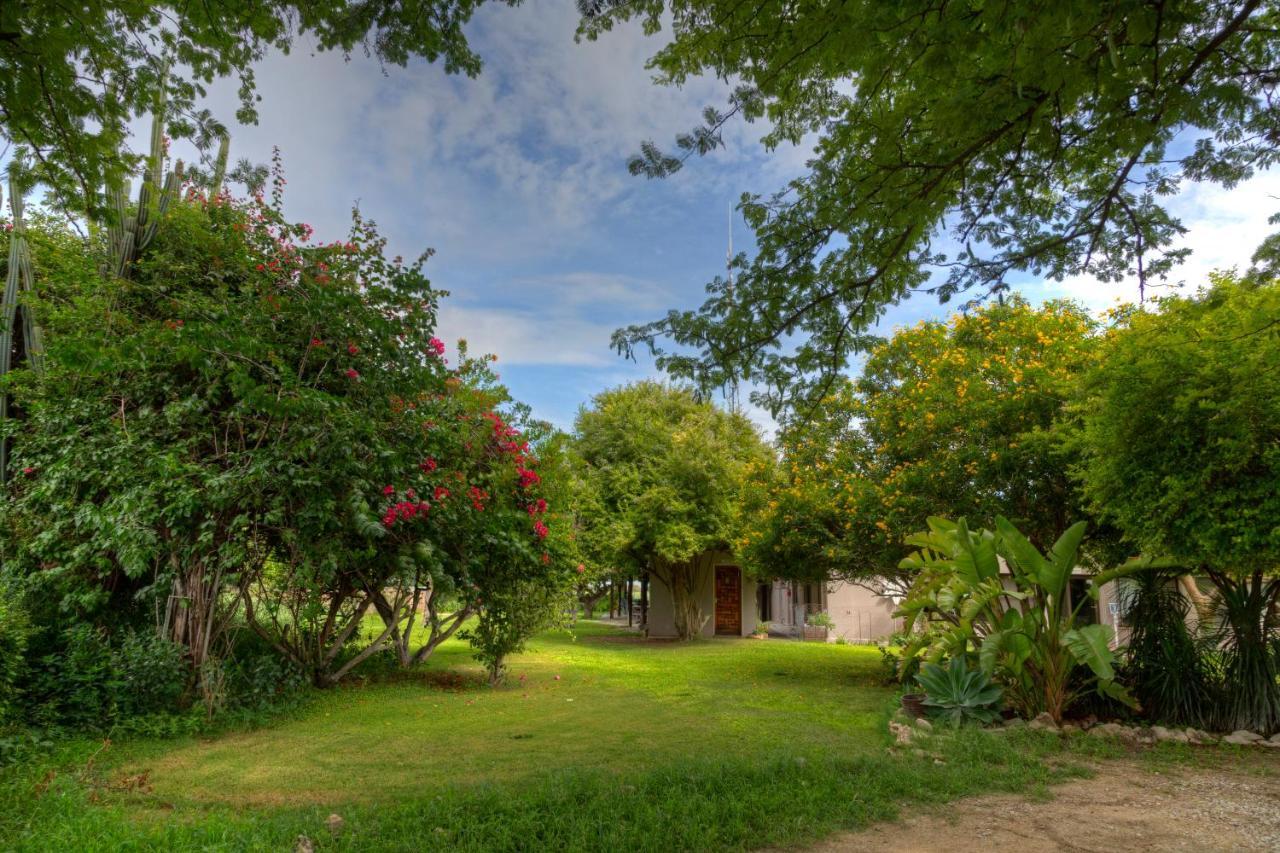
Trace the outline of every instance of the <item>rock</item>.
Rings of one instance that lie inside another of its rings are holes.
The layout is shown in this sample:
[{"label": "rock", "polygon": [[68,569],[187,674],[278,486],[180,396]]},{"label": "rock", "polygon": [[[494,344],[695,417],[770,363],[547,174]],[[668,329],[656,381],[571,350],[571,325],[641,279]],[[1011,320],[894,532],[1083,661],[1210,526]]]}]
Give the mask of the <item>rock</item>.
[{"label": "rock", "polygon": [[1120,724],[1112,722],[1097,725],[1088,730],[1088,734],[1093,737],[1104,738],[1113,738],[1128,741],[1132,741],[1136,739],[1133,731]]},{"label": "rock", "polygon": [[305,835],[299,835],[294,848],[295,853],[314,853],[314,843]]},{"label": "rock", "polygon": [[895,739],[895,744],[904,746],[910,744],[915,730],[911,727],[891,720],[889,723],[889,729]]},{"label": "rock", "polygon": [[1003,722],[1003,727],[1011,729],[1016,728],[1020,728],[1026,726],[1026,721],[1019,717],[1014,716]]},{"label": "rock", "polygon": [[1046,731],[1054,733],[1060,733],[1059,727],[1048,712],[1042,712],[1027,725],[1029,729],[1040,731]]},{"label": "rock", "polygon": [[1162,726],[1153,726],[1151,732],[1157,742],[1165,742],[1190,743],[1190,738],[1184,731],[1169,729]]},{"label": "rock", "polygon": [[1255,745],[1257,746],[1275,749],[1280,749],[1280,741],[1270,740],[1259,740]]},{"label": "rock", "polygon": [[1189,726],[1185,731],[1189,743],[1200,745],[1211,745],[1217,743],[1217,737],[1203,730],[1200,730]]},{"label": "rock", "polygon": [[933,725],[928,719],[921,717],[914,721],[915,727],[924,731],[930,731],[933,729]]},{"label": "rock", "polygon": [[940,759],[934,759],[933,763],[936,765],[945,765],[945,761],[944,761]]},{"label": "rock", "polygon": [[1222,739],[1223,743],[1238,745],[1253,745],[1263,740],[1262,736],[1256,733],[1246,730],[1236,730]]},{"label": "rock", "polygon": [[344,819],[339,815],[335,813],[331,813],[326,820],[326,825],[331,834],[337,835],[342,829],[344,825]]},{"label": "rock", "polygon": [[1064,723],[1060,728],[1061,733],[1065,735],[1076,735],[1081,733],[1082,731],[1081,727],[1072,723]]},{"label": "rock", "polygon": [[1278,745],[1280,745],[1280,731],[1269,738],[1268,743]]}]

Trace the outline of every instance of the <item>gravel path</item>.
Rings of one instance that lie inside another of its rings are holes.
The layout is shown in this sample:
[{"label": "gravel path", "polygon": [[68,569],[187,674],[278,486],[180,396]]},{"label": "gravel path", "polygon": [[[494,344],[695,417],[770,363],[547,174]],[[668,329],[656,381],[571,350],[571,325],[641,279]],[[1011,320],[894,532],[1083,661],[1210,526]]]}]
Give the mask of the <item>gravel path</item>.
[{"label": "gravel path", "polygon": [[1096,851],[1102,853],[1125,851],[1280,851],[1280,756],[1259,756],[1237,765],[1218,768],[1181,768],[1159,773],[1130,764],[1109,764],[1098,767],[1096,777],[1054,786],[1050,802],[1034,802],[1018,796],[984,796],[960,801],[933,813],[924,813],[835,837],[811,849],[825,853],[840,851],[914,853],[980,850],[1016,853],[1048,853],[1052,851]]}]

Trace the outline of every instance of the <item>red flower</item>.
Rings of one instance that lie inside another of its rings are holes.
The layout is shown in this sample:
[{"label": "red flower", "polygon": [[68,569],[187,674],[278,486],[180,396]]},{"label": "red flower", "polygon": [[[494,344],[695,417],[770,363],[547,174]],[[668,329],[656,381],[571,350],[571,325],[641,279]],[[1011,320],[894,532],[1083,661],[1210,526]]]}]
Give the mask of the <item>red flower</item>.
[{"label": "red flower", "polygon": [[448,489],[442,486],[438,486],[434,489],[433,498],[437,503],[449,497],[450,493]]},{"label": "red flower", "polygon": [[549,533],[549,528],[540,520],[534,522],[533,528],[535,533],[539,539],[545,539]]},{"label": "red flower", "polygon": [[313,337],[310,342],[311,347],[321,347],[325,344],[320,338]]},{"label": "red flower", "polygon": [[540,477],[536,472],[518,466],[517,471],[520,477],[520,486],[523,488],[528,488],[533,485],[540,483]]},{"label": "red flower", "polygon": [[384,495],[388,496],[392,495],[395,491],[394,485],[388,485],[384,487],[383,492]]},{"label": "red flower", "polygon": [[429,349],[437,356],[442,356],[445,351],[445,344],[438,337],[433,337],[429,340],[428,345]]},{"label": "red flower", "polygon": [[347,348],[350,355],[355,355],[359,353],[359,348],[354,344],[349,344]]},{"label": "red flower", "polygon": [[543,514],[547,511],[548,507],[547,500],[540,498],[528,507],[528,512],[531,516]]},{"label": "red flower", "polygon": [[425,473],[430,473],[435,471],[438,466],[437,461],[433,458],[429,457],[420,464],[420,469]]},{"label": "red flower", "polygon": [[345,371],[345,375],[350,379],[354,380],[359,378],[360,374],[354,368],[349,368]]},{"label": "red flower", "polygon": [[581,574],[585,572],[585,567],[583,563],[579,563],[576,568],[577,573]]},{"label": "red flower", "polygon": [[35,473],[35,469],[29,466],[22,469],[23,474],[27,476],[31,476]]}]

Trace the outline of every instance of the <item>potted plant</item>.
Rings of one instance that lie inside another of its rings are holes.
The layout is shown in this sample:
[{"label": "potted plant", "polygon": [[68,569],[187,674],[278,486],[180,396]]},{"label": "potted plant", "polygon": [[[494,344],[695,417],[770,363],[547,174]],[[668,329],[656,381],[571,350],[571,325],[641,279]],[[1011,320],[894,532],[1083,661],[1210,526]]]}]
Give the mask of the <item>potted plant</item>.
[{"label": "potted plant", "polygon": [[755,639],[768,639],[771,623],[767,621],[763,621],[758,623],[754,631],[750,636]]},{"label": "potted plant", "polygon": [[830,631],[836,626],[827,612],[818,612],[809,615],[806,619],[804,629],[804,639],[809,639],[826,641]]}]

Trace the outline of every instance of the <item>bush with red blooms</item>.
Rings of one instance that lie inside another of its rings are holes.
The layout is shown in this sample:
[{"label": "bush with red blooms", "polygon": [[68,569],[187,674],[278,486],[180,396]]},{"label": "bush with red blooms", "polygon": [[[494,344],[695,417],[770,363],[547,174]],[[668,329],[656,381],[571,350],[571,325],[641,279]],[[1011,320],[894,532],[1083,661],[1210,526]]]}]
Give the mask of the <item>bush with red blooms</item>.
[{"label": "bush with red blooms", "polygon": [[[241,620],[319,684],[331,684],[389,643],[407,649],[415,603],[424,604],[433,644],[521,583],[554,589],[561,573],[534,440],[510,423],[519,419],[484,360],[465,356],[451,367],[434,332],[438,297],[417,263],[388,258],[377,228],[356,212],[348,239],[326,244],[311,242],[309,227],[285,221],[277,198],[236,201],[191,191],[169,209],[153,242],[125,280],[105,275],[96,245],[33,233],[36,254],[46,351],[44,373],[14,372],[6,382],[24,419],[10,422],[17,470],[0,507],[0,547],[5,575],[50,624],[70,614],[108,629],[153,626],[182,646],[194,673],[214,672],[227,627]],[[368,644],[358,629],[371,608],[384,616],[388,630]]]}]

